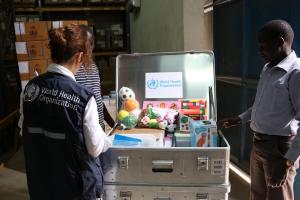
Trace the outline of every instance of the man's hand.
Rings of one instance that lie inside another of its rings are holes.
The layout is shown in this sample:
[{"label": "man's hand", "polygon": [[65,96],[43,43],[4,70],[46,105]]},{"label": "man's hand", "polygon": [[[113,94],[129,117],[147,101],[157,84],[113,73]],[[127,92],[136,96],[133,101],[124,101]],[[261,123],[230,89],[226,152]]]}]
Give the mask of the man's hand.
[{"label": "man's hand", "polygon": [[285,184],[289,170],[293,165],[293,162],[290,161],[285,158],[281,158],[281,159],[274,161],[274,163],[269,163],[268,169],[269,171],[267,175],[267,184],[269,187],[276,188],[280,187]]},{"label": "man's hand", "polygon": [[217,124],[220,128],[225,127],[223,128],[228,128],[234,126],[235,126],[241,123],[241,119],[238,117],[234,117],[232,118],[225,118],[217,122]]}]

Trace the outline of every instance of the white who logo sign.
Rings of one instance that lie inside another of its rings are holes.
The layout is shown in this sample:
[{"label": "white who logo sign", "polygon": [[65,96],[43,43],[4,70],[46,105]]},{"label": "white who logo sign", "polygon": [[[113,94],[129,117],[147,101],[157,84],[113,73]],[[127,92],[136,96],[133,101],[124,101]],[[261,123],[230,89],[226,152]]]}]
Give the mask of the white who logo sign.
[{"label": "white who logo sign", "polygon": [[183,87],[182,76],[182,72],[153,72],[151,73],[146,73],[145,76],[145,97],[148,98],[155,98],[159,99],[170,98],[182,98],[183,96]]}]

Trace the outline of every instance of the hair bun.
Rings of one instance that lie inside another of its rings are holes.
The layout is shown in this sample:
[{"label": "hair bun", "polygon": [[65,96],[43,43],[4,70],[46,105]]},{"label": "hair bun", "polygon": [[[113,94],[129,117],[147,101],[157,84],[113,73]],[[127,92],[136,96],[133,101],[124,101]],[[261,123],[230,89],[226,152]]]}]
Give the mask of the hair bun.
[{"label": "hair bun", "polygon": [[59,28],[55,29],[51,29],[49,32],[49,37],[51,42],[57,44],[55,45],[60,45],[65,49],[67,41],[66,42],[64,31],[65,33],[65,28]]},{"label": "hair bun", "polygon": [[93,42],[93,37],[88,37],[87,31],[84,27],[77,25],[70,24],[70,25],[61,28],[53,29],[49,31],[49,44],[51,52],[51,57],[53,61],[59,64],[69,61],[76,53],[83,52],[83,63],[89,66],[92,62],[92,55],[94,40]]}]

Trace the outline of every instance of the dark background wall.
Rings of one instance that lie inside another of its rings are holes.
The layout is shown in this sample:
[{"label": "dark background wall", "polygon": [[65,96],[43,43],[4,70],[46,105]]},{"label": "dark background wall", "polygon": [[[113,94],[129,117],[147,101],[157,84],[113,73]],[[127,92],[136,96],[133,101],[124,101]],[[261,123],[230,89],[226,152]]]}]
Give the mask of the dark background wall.
[{"label": "dark background wall", "polygon": [[19,95],[21,90],[18,67],[14,46],[15,39],[14,28],[14,1],[8,0],[0,0],[0,164],[11,156],[17,150],[19,142],[17,123],[19,114],[18,110],[19,106]]},{"label": "dark background wall", "polygon": [[[257,46],[257,31],[268,21],[274,19],[283,19],[289,22],[293,27],[295,34],[295,38],[293,48],[299,56],[300,50],[300,23],[299,25],[300,15],[300,1],[294,0],[246,0],[218,1],[214,0],[214,45],[217,79],[218,113],[218,120],[230,116],[236,116],[244,111],[253,104],[256,91],[256,85],[259,78],[259,75],[264,63],[259,54]],[[252,136],[249,131],[249,124],[241,127],[235,127],[223,131],[231,146],[231,154],[232,161],[249,173],[249,160]],[[298,180],[295,187],[300,188],[298,185]]]}]

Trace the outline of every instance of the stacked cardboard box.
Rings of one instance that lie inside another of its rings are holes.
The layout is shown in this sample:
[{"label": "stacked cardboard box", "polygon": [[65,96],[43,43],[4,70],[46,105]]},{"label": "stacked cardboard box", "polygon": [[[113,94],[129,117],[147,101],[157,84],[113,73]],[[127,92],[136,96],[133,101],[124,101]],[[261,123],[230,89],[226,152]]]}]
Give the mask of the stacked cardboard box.
[{"label": "stacked cardboard box", "polygon": [[47,72],[47,67],[51,62],[51,57],[50,50],[48,46],[48,31],[53,28],[57,28],[71,24],[87,24],[87,21],[78,21],[50,21],[28,22],[15,22],[15,26],[16,42],[15,44],[18,61],[20,77],[22,86],[22,90],[30,79],[34,78],[35,76]]},{"label": "stacked cardboard box", "polygon": [[96,40],[96,49],[99,50],[118,50],[123,49],[124,45],[123,39],[124,35],[123,32],[123,28],[121,24],[112,24],[114,25],[106,26],[107,27],[99,26],[95,25],[94,27]]},{"label": "stacked cardboard box", "polygon": [[95,26],[94,30],[95,34],[96,42],[95,40],[95,45],[96,49],[101,50],[105,50],[107,48],[106,41],[106,32],[105,28],[101,27],[99,27]]},{"label": "stacked cardboard box", "polygon": [[88,25],[88,21],[84,20],[64,20],[62,21],[54,21],[48,22],[48,23],[51,29],[52,28],[58,28],[66,26],[72,24],[77,24]]},{"label": "stacked cardboard box", "polygon": [[46,72],[48,60],[50,59],[50,52],[48,46],[48,31],[50,28],[49,23],[45,21],[40,21],[38,22],[15,22],[16,46],[16,50],[18,61],[21,82],[22,84],[22,90],[29,80],[33,78],[35,73],[42,73]]},{"label": "stacked cardboard box", "polygon": [[19,14],[17,15],[16,13],[15,17],[15,21],[18,22],[27,22],[25,21],[31,22],[40,21],[40,16],[38,15],[34,15],[36,14],[32,15],[19,15]]},{"label": "stacked cardboard box", "polygon": [[124,47],[123,40],[123,29],[121,25],[122,24],[116,24],[111,26],[111,45],[112,49],[120,49]]}]

